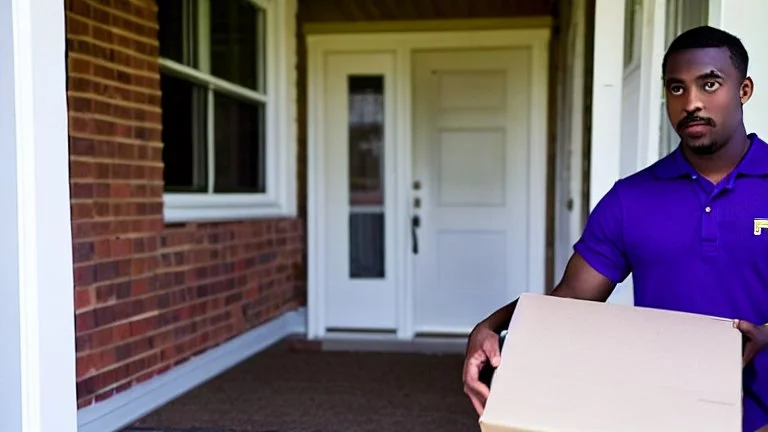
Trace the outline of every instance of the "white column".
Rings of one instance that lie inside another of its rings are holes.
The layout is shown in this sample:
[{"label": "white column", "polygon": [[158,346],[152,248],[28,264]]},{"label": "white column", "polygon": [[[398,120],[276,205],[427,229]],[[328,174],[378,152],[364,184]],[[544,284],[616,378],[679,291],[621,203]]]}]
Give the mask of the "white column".
[{"label": "white column", "polygon": [[[622,143],[622,127],[624,103],[624,67],[623,60],[624,54],[625,0],[596,0],[594,23],[594,48],[591,133],[589,210],[592,211],[598,202],[621,176],[621,153],[631,151],[636,159],[638,154],[636,142]],[[632,282],[631,278],[619,285],[608,299],[609,303],[633,304]]]},{"label": "white column", "polygon": [[0,194],[0,334],[4,346],[0,353],[0,430],[17,432],[77,431],[76,413],[73,279],[69,192],[65,51],[64,2],[60,0],[0,0],[0,178],[2,186]]},{"label": "white column", "polygon": [[755,85],[755,91],[750,101],[745,105],[744,118],[746,127],[748,132],[755,132],[764,139],[768,139],[768,125],[765,120],[768,116],[768,33],[765,29],[765,19],[768,15],[768,1],[762,0],[709,0],[710,25],[720,28],[733,34],[741,39],[750,56],[749,75],[753,78]]},{"label": "white column", "polygon": [[591,134],[589,211],[591,211],[619,177],[620,171],[620,151],[622,110],[624,13],[626,1],[608,0],[595,0],[593,77]]},{"label": "white column", "polygon": [[665,37],[666,12],[667,0],[643,0],[643,28],[642,33],[640,97],[638,112],[638,171],[656,162],[659,158],[660,152],[661,124],[669,121],[666,114],[662,113],[663,99],[662,70],[663,57],[666,50]]}]

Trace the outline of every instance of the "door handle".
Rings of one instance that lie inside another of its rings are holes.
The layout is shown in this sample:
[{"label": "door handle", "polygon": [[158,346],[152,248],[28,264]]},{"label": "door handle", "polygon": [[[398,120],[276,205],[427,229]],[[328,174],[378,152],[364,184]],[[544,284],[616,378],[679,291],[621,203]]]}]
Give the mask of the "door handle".
[{"label": "door handle", "polygon": [[417,215],[413,215],[411,219],[412,244],[412,250],[413,254],[418,254],[418,239],[417,230],[420,226],[420,217]]}]

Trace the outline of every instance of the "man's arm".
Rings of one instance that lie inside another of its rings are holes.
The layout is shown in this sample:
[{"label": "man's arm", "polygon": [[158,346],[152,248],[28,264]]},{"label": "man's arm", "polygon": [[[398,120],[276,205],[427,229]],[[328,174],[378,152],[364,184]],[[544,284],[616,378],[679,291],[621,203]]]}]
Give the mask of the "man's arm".
[{"label": "man's arm", "polygon": [[[562,280],[548,295],[605,302],[617,285],[597,271],[578,253],[574,253],[568,261]],[[512,302],[500,308],[482,321],[478,325],[493,331],[497,334],[508,328],[510,321],[518,300]]]}]

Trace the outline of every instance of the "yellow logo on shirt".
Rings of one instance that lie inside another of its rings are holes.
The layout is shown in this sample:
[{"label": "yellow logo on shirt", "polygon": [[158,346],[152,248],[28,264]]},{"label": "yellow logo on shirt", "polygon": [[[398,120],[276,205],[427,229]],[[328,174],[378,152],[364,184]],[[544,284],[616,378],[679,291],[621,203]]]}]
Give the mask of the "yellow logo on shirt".
[{"label": "yellow logo on shirt", "polygon": [[764,228],[768,228],[768,219],[762,218],[755,218],[754,221],[753,227],[754,231],[754,235],[757,236],[761,235]]}]

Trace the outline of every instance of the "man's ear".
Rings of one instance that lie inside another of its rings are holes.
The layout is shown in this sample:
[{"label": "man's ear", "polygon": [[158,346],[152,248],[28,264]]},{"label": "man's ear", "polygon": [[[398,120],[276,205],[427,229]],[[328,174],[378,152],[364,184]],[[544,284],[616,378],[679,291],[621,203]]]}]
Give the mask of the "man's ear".
[{"label": "man's ear", "polygon": [[742,105],[746,104],[751,97],[753,93],[754,89],[754,85],[753,81],[751,77],[747,77],[742,83],[740,89],[740,99]]}]

